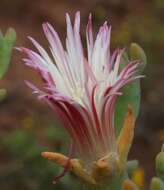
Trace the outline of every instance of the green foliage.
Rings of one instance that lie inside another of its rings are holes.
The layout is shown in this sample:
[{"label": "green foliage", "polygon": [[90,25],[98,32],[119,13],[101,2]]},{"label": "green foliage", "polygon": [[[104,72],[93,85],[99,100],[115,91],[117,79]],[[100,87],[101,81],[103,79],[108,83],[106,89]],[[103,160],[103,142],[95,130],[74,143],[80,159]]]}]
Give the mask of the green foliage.
[{"label": "green foliage", "polygon": [[130,58],[132,60],[136,60],[140,62],[139,69],[139,74],[141,74],[144,70],[145,67],[147,63],[147,58],[144,51],[138,44],[134,43],[132,43],[129,50]]},{"label": "green foliage", "polygon": [[156,168],[157,176],[160,177],[164,182],[164,151],[163,150],[157,155],[156,160]]},{"label": "green foliage", "polygon": [[[55,189],[64,190],[69,190],[69,189],[73,190],[82,189],[81,183],[77,182],[76,177],[70,173],[70,175],[66,174],[57,184],[53,185],[52,183],[53,177],[58,175],[64,170],[53,163],[47,161],[41,157],[41,152],[50,150],[54,151],[65,152],[69,153],[65,145],[67,142],[68,138],[61,126],[57,124],[51,124],[41,129],[43,136],[41,141],[46,141],[47,146],[45,146],[41,143],[38,142],[37,135],[38,132],[37,127],[32,129],[30,128],[25,129],[23,128],[15,130],[9,134],[1,138],[0,147],[4,149],[8,156],[9,164],[1,168],[0,175],[1,186],[3,187],[7,180],[9,188],[5,188],[6,190],[11,188],[15,189],[15,188],[35,190],[44,190],[46,189],[51,190]],[[52,144],[53,148],[50,147]]]},{"label": "green foliage", "polygon": [[[50,189],[48,190],[54,189],[54,187],[51,182],[52,177],[58,174],[59,170],[58,166],[54,165],[53,163],[45,162],[45,161],[41,156],[41,152],[49,148],[43,147],[37,143],[34,133],[30,132],[26,130],[15,130],[14,132],[5,137],[2,141],[3,141],[3,145],[5,148],[10,154],[9,158],[12,159],[12,163],[10,164],[9,165],[10,170],[3,175],[5,182],[7,178],[8,179],[8,183],[12,185],[12,180],[18,181],[16,180],[19,178],[20,187],[22,182],[23,188],[34,189],[44,190],[46,188]],[[55,187],[62,189],[61,184],[59,184]],[[1,182],[3,179],[0,178]]]},{"label": "green foliage", "polygon": [[16,40],[16,33],[14,29],[10,28],[9,28],[6,33],[4,37],[1,32],[0,35],[0,78],[1,80],[7,71],[9,66],[11,55],[12,49],[14,44]]},{"label": "green foliage", "polygon": [[164,184],[162,180],[160,178],[154,177],[153,179],[152,177],[150,188],[150,190],[164,190]]},{"label": "green foliage", "polygon": [[132,161],[128,161],[127,164],[127,172],[129,176],[131,176],[133,172],[137,169],[139,164],[138,161],[139,160],[130,160]]},{"label": "green foliage", "polygon": [[[0,31],[0,79],[2,79],[6,73],[8,69],[11,57],[11,54],[13,46],[16,40],[16,32],[13,30],[15,29],[9,28],[6,33],[4,37]],[[1,102],[5,99],[6,95],[6,90],[4,89],[0,89],[0,102]]]},{"label": "green foliage", "polygon": [[[122,128],[124,119],[127,112],[128,106],[129,105],[131,105],[133,109],[136,118],[137,118],[139,110],[140,104],[140,79],[137,79],[132,83],[123,88],[121,91],[123,94],[122,96],[118,97],[116,105],[115,122],[116,132],[117,136],[118,136],[121,129]],[[132,43],[130,47],[129,53],[129,57],[127,53],[124,53],[121,62],[121,66],[122,64],[121,70],[129,61],[133,61],[135,60],[140,62],[139,74],[141,74],[143,71],[147,61],[146,60],[146,56],[142,48],[138,45],[134,43]]]},{"label": "green foliage", "polygon": [[150,190],[164,190],[164,143],[161,150],[161,151],[156,157],[155,164],[156,168],[156,172],[158,177],[153,177],[151,181],[150,188]]}]

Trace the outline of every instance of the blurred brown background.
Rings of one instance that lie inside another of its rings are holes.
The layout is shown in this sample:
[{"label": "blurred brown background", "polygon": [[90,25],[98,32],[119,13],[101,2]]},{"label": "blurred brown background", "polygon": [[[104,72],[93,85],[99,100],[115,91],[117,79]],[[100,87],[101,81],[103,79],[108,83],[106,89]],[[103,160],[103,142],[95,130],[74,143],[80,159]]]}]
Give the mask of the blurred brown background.
[{"label": "blurred brown background", "polygon": [[[164,76],[164,0],[96,0],[66,0],[37,0],[33,1],[29,0],[0,0],[0,28],[4,33],[8,27],[12,26],[17,32],[17,39],[16,46],[21,46],[32,47],[26,36],[32,36],[45,47],[47,47],[47,43],[42,31],[41,24],[47,20],[53,24],[64,42],[65,34],[65,12],[69,12],[73,18],[74,14],[77,10],[81,10],[81,32],[84,40],[85,34],[85,28],[89,13],[92,11],[95,31],[97,31],[98,27],[106,20],[112,25],[112,48],[127,46],[132,42],[137,42],[144,48],[148,58],[148,65],[145,72],[146,78],[142,80],[142,99],[141,110],[137,124],[135,140],[131,151],[130,158],[135,158],[139,159],[141,167],[144,168],[146,177],[146,185],[150,177],[154,176],[154,159],[156,154],[159,150],[164,139]],[[24,80],[30,80],[36,83],[40,82],[38,75],[22,64],[20,53],[14,50],[12,58],[12,64],[6,76],[0,85],[8,89],[8,96],[5,101],[1,103],[0,116],[0,189],[8,190],[9,189],[25,189],[29,190],[38,189],[59,189],[61,187],[53,186],[50,181],[55,172],[53,166],[40,158],[40,151],[45,149],[49,150],[60,149],[63,143],[60,139],[54,140],[60,135],[66,138],[58,128],[53,114],[49,108],[40,102],[31,94],[31,90],[25,86]],[[66,189],[68,187],[61,186]]]}]

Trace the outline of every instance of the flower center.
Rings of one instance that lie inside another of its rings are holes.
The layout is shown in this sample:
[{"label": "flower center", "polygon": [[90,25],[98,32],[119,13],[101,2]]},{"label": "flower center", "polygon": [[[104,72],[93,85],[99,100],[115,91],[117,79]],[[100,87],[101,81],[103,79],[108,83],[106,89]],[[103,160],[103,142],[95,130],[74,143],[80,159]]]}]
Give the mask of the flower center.
[{"label": "flower center", "polygon": [[79,85],[81,84],[77,84],[76,88],[72,89],[74,88],[71,88],[70,92],[71,90],[71,95],[74,100],[80,104],[83,105],[84,91],[84,89]]}]

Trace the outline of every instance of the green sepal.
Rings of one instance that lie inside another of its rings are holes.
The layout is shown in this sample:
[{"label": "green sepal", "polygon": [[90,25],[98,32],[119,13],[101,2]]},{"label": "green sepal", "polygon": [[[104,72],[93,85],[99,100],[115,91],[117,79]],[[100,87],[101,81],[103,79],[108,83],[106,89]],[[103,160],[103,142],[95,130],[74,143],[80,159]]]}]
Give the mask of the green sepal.
[{"label": "green sepal", "polygon": [[11,53],[13,48],[13,46],[16,40],[16,33],[14,29],[10,28],[9,28],[6,33],[4,37],[0,31],[0,78],[1,80],[7,71],[9,66],[9,65],[11,57]]}]

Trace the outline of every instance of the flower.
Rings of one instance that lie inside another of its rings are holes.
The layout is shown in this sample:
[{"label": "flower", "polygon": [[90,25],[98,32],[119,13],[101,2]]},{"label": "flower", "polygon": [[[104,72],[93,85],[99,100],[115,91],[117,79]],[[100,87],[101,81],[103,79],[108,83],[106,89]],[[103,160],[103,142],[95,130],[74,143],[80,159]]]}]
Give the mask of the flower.
[{"label": "flower", "polygon": [[48,54],[33,38],[29,37],[29,38],[37,49],[38,53],[26,48],[20,48],[20,50],[26,54],[27,58],[23,59],[26,65],[38,71],[42,78],[44,84],[42,89],[39,89],[27,81],[27,83],[39,96],[40,99],[45,101],[54,111],[59,118],[70,135],[72,140],[74,157],[79,158],[87,165],[90,165],[91,163],[104,157],[110,153],[117,156],[118,154],[118,150],[115,132],[114,118],[115,106],[118,95],[121,95],[120,89],[127,84],[140,77],[136,75],[137,70],[139,63],[136,61],[131,61],[122,69],[120,68],[121,60],[124,50],[125,49],[117,49],[112,53],[110,50],[110,41],[111,27],[105,22],[100,28],[95,40],[93,39],[92,19],[90,14],[86,29],[87,55],[84,54],[80,33],[80,14],[78,11],[75,16],[74,26],[71,23],[70,16],[66,14],[67,33],[66,42],[66,49],[64,49],[57,33],[49,23],[43,23],[43,29],[49,44],[51,55]]}]

